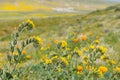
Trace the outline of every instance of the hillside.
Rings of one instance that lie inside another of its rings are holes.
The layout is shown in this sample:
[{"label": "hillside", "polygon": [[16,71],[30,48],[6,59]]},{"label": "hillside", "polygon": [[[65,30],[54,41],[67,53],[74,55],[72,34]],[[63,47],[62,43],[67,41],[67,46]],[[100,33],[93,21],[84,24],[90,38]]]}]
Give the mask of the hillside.
[{"label": "hillside", "polygon": [[[106,28],[106,30],[109,26],[110,27],[109,29],[112,30],[114,30],[110,28],[113,28],[114,28],[114,29],[120,26],[117,26],[120,24],[119,21],[120,13],[119,15],[120,11],[120,4],[116,4],[118,5],[108,7],[102,10],[97,10],[92,12],[88,14],[82,15],[80,15],[76,14],[78,15],[66,14],[56,14],[59,16],[56,16],[54,14],[50,14],[49,16],[50,16],[52,17],[44,18],[40,18],[32,17],[32,21],[33,19],[35,23],[37,28],[48,28],[52,26],[53,28],[53,26],[56,28],[61,27],[65,25],[67,27],[71,26],[69,25],[73,26],[77,26],[76,25],[79,27],[80,26],[87,29],[89,28],[92,29],[92,27],[101,28]],[[17,19],[17,16],[14,20],[14,18],[9,21],[7,21],[11,19],[6,20],[8,19],[2,20],[0,22],[1,28],[3,31],[10,32],[10,28],[8,31],[7,28],[8,27],[14,28],[17,27],[18,23],[19,23],[27,18],[23,18]],[[113,26],[112,24],[114,24],[112,23],[117,24]],[[27,12],[23,14],[28,14]],[[15,14],[10,14],[13,15],[15,16]],[[65,23],[62,22],[65,21]],[[51,15],[53,15],[55,16],[52,16]],[[18,15],[17,13],[16,15]],[[57,27],[55,27],[56,25]]]},{"label": "hillside", "polygon": [[75,1],[71,0],[0,0],[0,11],[35,11],[33,10],[47,11],[47,12],[52,10],[54,11],[53,7],[54,8],[69,8],[75,10],[73,11],[78,11],[83,10],[87,11],[91,10],[90,11],[98,9],[102,9],[106,7],[114,4],[118,2],[114,1],[108,0],[83,0],[85,1],[81,0],[73,0]]},{"label": "hillside", "polygon": [[[40,35],[44,37],[48,36],[52,36],[51,37],[56,35],[57,36],[61,36],[61,38],[64,34],[64,36],[68,33],[64,30],[67,29],[71,28],[71,27],[76,29],[80,32],[82,33],[91,32],[96,35],[102,33],[106,35],[112,34],[113,36],[110,37],[114,37],[115,39],[115,42],[113,39],[113,44],[117,42],[118,43],[119,43],[119,39],[116,39],[117,38],[115,37],[114,36],[115,36],[120,36],[119,31],[120,33],[120,4],[114,6],[113,6],[112,6],[105,9],[101,10],[94,11],[86,15],[75,15],[66,17],[64,16],[58,17],[60,16],[56,17],[52,17],[41,19],[43,18],[38,19],[40,18],[32,18],[32,19],[35,23],[36,24],[36,28],[33,32],[33,34],[35,34]],[[16,28],[18,25],[20,23],[26,19],[15,19],[14,21],[14,19],[10,21],[6,20],[4,20],[0,21],[1,31],[0,36],[1,34],[1,38],[0,40],[10,39],[10,35],[7,35],[13,32],[11,31]],[[32,34],[26,33],[30,36]],[[49,28],[49,32],[47,31]],[[24,35],[23,38],[25,37]],[[9,26],[9,30],[8,28]],[[50,35],[51,34],[53,35]]]}]

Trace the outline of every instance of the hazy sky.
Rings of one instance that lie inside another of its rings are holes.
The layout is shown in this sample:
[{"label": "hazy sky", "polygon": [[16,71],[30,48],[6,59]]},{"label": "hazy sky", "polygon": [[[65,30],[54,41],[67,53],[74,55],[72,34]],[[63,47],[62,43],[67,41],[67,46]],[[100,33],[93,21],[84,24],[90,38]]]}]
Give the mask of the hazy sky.
[{"label": "hazy sky", "polygon": [[109,1],[120,2],[120,0],[107,0]]}]

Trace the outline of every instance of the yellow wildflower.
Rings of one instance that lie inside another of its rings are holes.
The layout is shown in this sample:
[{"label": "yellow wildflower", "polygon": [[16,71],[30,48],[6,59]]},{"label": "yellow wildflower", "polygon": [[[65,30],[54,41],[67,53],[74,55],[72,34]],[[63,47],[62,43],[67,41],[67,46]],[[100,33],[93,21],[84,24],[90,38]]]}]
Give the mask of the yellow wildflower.
[{"label": "yellow wildflower", "polygon": [[109,57],[105,55],[103,55],[99,58],[102,60],[110,59],[109,58]]},{"label": "yellow wildflower", "polygon": [[81,72],[77,71],[78,76]]},{"label": "yellow wildflower", "polygon": [[18,55],[18,52],[13,52],[13,55]]},{"label": "yellow wildflower", "polygon": [[51,59],[52,61],[58,58],[58,56],[53,56]]},{"label": "yellow wildflower", "polygon": [[58,44],[58,40],[54,39],[53,42],[54,44]]},{"label": "yellow wildflower", "polygon": [[99,44],[101,42],[99,40],[95,40],[94,43]]},{"label": "yellow wildflower", "polygon": [[2,53],[0,53],[0,58],[2,55]]},{"label": "yellow wildflower", "polygon": [[80,57],[82,54],[82,53],[78,48],[77,46],[74,50],[74,53],[77,53]]},{"label": "yellow wildflower", "polygon": [[86,66],[86,69],[91,71],[95,71],[97,69],[93,66]]},{"label": "yellow wildflower", "polygon": [[107,67],[103,66],[100,66],[99,68],[99,72],[100,70],[103,74],[104,73],[108,71]]},{"label": "yellow wildflower", "polygon": [[43,41],[42,40],[39,36],[33,36],[34,39],[40,44],[42,44]]},{"label": "yellow wildflower", "polygon": [[73,41],[75,43],[79,42],[78,41],[78,38],[74,38]]},{"label": "yellow wildflower", "polygon": [[81,67],[83,66],[77,66],[77,71],[81,72],[83,68]]},{"label": "yellow wildflower", "polygon": [[81,36],[81,40],[84,41],[87,39],[86,36]]},{"label": "yellow wildflower", "polygon": [[66,47],[67,46],[67,42],[63,40],[62,39],[61,45],[62,47]]},{"label": "yellow wildflower", "polygon": [[67,65],[68,65],[68,61],[63,57],[60,57],[60,58],[64,64],[65,63]]},{"label": "yellow wildflower", "polygon": [[83,53],[79,50],[77,51],[79,56],[83,55],[81,54]]},{"label": "yellow wildflower", "polygon": [[102,77],[103,75],[103,74],[99,69],[98,72],[99,77]]},{"label": "yellow wildflower", "polygon": [[35,24],[33,23],[34,22],[28,19],[26,22],[30,24],[32,27],[33,29],[35,26]]},{"label": "yellow wildflower", "polygon": [[114,60],[108,60],[107,62],[110,64],[116,64],[116,61]]},{"label": "yellow wildflower", "polygon": [[50,48],[50,44],[49,43],[47,44],[46,45],[48,49]]},{"label": "yellow wildflower", "polygon": [[116,64],[116,61],[115,60],[111,60],[112,65],[113,64]]},{"label": "yellow wildflower", "polygon": [[71,56],[70,53],[67,57],[68,61],[71,57]]},{"label": "yellow wildflower", "polygon": [[17,48],[21,48],[21,46],[19,45],[17,45]]},{"label": "yellow wildflower", "polygon": [[45,62],[47,64],[51,64],[52,62],[52,60],[50,59],[46,59]]},{"label": "yellow wildflower", "polygon": [[42,56],[41,59],[43,61],[44,61],[48,58],[46,56]]},{"label": "yellow wildflower", "polygon": [[26,58],[29,59],[32,57],[29,55],[27,55]]},{"label": "yellow wildflower", "polygon": [[65,49],[69,51],[70,49],[71,48],[67,48]]},{"label": "yellow wildflower", "polygon": [[120,72],[120,67],[116,67],[115,70],[115,71]]},{"label": "yellow wildflower", "polygon": [[94,37],[97,39],[100,37],[98,36]]},{"label": "yellow wildflower", "polygon": [[61,68],[57,68],[57,71],[60,72],[61,72]]},{"label": "yellow wildflower", "polygon": [[7,45],[6,44],[5,42],[1,42],[3,43],[1,44],[3,47]]},{"label": "yellow wildflower", "polygon": [[106,51],[106,48],[102,46],[99,46],[99,50],[103,53],[107,52]]},{"label": "yellow wildflower", "polygon": [[40,50],[43,51],[46,49],[43,47],[41,47]]},{"label": "yellow wildflower", "polygon": [[24,50],[23,49],[22,54],[26,54],[26,50]]},{"label": "yellow wildflower", "polygon": [[82,48],[83,51],[87,51],[87,48],[85,47]]},{"label": "yellow wildflower", "polygon": [[95,46],[94,45],[90,45],[90,49],[93,49],[91,50],[95,49]]},{"label": "yellow wildflower", "polygon": [[83,58],[85,61],[89,59],[88,58],[87,56],[83,56]]}]

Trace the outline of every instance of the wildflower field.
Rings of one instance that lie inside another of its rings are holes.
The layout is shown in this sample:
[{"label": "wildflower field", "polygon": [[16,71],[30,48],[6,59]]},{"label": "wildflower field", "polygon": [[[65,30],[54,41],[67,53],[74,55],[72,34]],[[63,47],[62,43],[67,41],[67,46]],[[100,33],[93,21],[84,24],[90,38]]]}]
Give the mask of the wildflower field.
[{"label": "wildflower field", "polygon": [[1,29],[0,35],[5,35],[1,37],[0,38],[0,80],[120,80],[120,4],[114,6],[112,6],[102,10],[97,10],[88,14],[82,15],[69,15],[52,17],[42,18],[20,19],[10,20],[12,21],[3,20],[2,19],[0,23]]}]

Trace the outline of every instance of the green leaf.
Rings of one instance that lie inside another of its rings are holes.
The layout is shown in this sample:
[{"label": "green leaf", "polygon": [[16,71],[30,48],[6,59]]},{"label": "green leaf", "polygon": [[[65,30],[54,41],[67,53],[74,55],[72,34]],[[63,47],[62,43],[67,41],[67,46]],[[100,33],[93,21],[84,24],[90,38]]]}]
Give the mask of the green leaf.
[{"label": "green leaf", "polygon": [[14,55],[14,59],[17,63],[18,59],[18,55]]},{"label": "green leaf", "polygon": [[22,26],[24,25],[20,24],[18,30],[18,32],[21,32],[22,30]]},{"label": "green leaf", "polygon": [[23,41],[22,43],[22,48],[24,48],[25,47],[25,43]]},{"label": "green leaf", "polygon": [[10,45],[10,50],[13,54],[14,50],[14,46]]},{"label": "green leaf", "polygon": [[19,33],[17,32],[15,35],[16,38],[19,37]]},{"label": "green leaf", "polygon": [[6,78],[8,79],[12,79],[13,78],[12,74],[11,74],[7,72],[6,73]]},{"label": "green leaf", "polygon": [[28,39],[30,40],[27,42],[31,43],[32,41],[32,39]]},{"label": "green leaf", "polygon": [[1,68],[0,71],[0,76],[3,74],[3,70]]},{"label": "green leaf", "polygon": [[7,57],[8,61],[10,62],[12,58],[10,54],[8,52]]},{"label": "green leaf", "polygon": [[17,50],[17,51],[19,55],[21,55],[21,51],[18,47]]},{"label": "green leaf", "polygon": [[27,44],[29,44],[29,40],[27,38],[26,43]]},{"label": "green leaf", "polygon": [[17,44],[17,40],[15,39],[13,42],[14,46],[15,45]]}]

